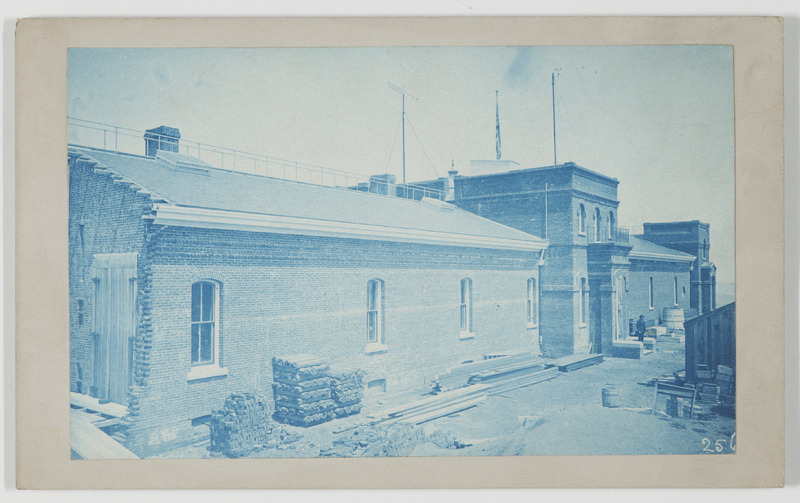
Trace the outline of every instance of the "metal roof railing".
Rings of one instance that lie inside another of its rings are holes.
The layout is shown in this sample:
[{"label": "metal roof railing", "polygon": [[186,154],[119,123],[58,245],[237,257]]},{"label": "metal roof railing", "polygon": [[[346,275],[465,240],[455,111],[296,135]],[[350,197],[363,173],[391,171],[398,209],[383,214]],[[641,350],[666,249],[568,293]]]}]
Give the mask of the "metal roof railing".
[{"label": "metal roof railing", "polygon": [[[411,184],[394,183],[380,178],[319,166],[203,143],[150,132],[146,136],[151,140],[158,140],[159,144],[178,146],[178,153],[196,158],[216,169],[324,186],[419,200],[425,197],[444,199],[444,192],[433,188]],[[145,131],[72,117],[68,117],[68,144],[137,155],[145,155],[146,149]]]}]

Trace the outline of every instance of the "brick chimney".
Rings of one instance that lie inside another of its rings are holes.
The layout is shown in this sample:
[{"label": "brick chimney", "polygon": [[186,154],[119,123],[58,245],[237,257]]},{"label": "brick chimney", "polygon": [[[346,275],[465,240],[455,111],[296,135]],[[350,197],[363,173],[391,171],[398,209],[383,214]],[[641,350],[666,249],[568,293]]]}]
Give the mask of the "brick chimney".
[{"label": "brick chimney", "polygon": [[146,130],[144,135],[146,151],[144,155],[154,157],[158,150],[173,152],[178,153],[180,134],[179,129],[165,126],[162,125],[156,128]]},{"label": "brick chimney", "polygon": [[369,191],[374,193],[393,196],[397,196],[396,183],[396,179],[395,175],[389,174],[382,174],[370,176],[369,182],[370,186]]},{"label": "brick chimney", "polygon": [[455,178],[459,171],[452,169],[448,171],[448,176],[445,181],[445,191],[444,189],[445,197],[445,201],[451,201],[455,200]]}]

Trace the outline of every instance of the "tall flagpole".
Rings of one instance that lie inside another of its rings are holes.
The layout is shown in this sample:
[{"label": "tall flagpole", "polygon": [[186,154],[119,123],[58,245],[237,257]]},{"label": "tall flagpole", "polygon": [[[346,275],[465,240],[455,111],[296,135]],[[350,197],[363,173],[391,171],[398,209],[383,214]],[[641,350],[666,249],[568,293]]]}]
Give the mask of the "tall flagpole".
[{"label": "tall flagpole", "polygon": [[403,165],[403,169],[402,173],[403,177],[403,184],[406,185],[406,164],[405,141],[405,106],[404,108],[405,100],[405,92],[402,95],[402,139]]},{"label": "tall flagpole", "polygon": [[555,107],[554,84],[555,80],[554,79],[554,71],[551,75],[552,97],[552,104],[553,126],[553,130],[554,152],[554,165],[557,165],[556,132],[556,124]]},{"label": "tall flagpole", "polygon": [[500,134],[499,111],[499,103],[498,92],[496,89],[496,159],[499,160],[501,159],[501,138]]},{"label": "tall flagpole", "polygon": [[403,88],[395,85],[390,82],[386,82],[389,88],[401,94],[402,96],[402,130],[403,152],[403,184],[406,185],[406,164],[405,141],[405,99],[406,95],[416,100],[418,99],[412,95],[408,94]]}]

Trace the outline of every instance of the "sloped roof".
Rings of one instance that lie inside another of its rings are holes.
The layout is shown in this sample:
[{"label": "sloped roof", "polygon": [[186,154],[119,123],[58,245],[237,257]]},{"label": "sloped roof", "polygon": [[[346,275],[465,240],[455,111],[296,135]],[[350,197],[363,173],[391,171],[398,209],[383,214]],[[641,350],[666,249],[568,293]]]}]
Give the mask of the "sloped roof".
[{"label": "sloped roof", "polygon": [[266,232],[305,233],[320,235],[337,235],[367,239],[433,242],[463,246],[521,249],[543,249],[548,244],[545,240],[481,217],[438,200],[433,204],[425,202],[302,183],[217,169],[189,156],[159,153],[159,158],[130,155],[84,148],[71,147],[71,151],[131,182],[158,196],[163,203],[154,205],[157,224],[245,229],[249,227]]},{"label": "sloped roof", "polygon": [[639,236],[631,235],[629,240],[632,247],[629,257],[635,259],[667,260],[688,261],[692,261],[697,258],[692,255],[662,246],[647,240]]}]

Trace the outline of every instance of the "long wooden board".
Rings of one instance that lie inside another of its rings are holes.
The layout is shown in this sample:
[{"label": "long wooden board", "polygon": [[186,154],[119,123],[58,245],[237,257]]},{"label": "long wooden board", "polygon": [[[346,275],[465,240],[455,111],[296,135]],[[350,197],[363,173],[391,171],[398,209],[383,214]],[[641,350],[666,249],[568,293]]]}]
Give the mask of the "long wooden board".
[{"label": "long wooden board", "polygon": [[85,459],[140,459],[135,454],[113,439],[95,426],[90,422],[78,414],[71,414],[71,449],[78,458]]},{"label": "long wooden board", "polygon": [[459,396],[476,392],[486,389],[488,385],[479,384],[462,388],[408,403],[382,410],[367,416],[369,418],[376,419],[392,417],[401,414],[406,413],[412,410],[430,405],[435,406],[442,403]]},{"label": "long wooden board", "polygon": [[547,363],[546,367],[558,367],[559,370],[563,372],[574,370],[587,366],[596,364],[602,362],[603,358],[603,354],[578,354],[574,355],[570,355],[552,360]]},{"label": "long wooden board", "polygon": [[91,411],[99,412],[105,415],[116,417],[124,417],[127,413],[127,407],[113,402],[101,404],[98,399],[87,395],[71,392],[70,395],[70,400],[71,404]]}]

